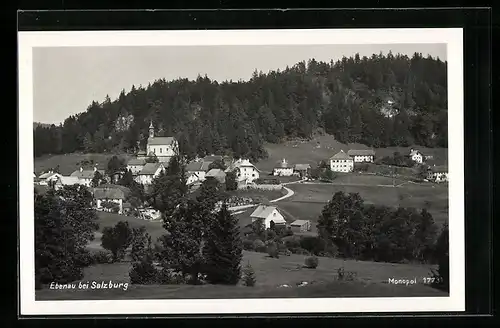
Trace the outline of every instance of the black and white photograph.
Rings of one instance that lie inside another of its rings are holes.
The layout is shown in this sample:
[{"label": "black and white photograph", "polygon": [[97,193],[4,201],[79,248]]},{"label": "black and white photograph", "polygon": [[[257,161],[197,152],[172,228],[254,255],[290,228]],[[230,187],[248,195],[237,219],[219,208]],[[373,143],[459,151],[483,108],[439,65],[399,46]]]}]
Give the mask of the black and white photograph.
[{"label": "black and white photograph", "polygon": [[458,29],[333,30],[49,32],[19,32],[20,263],[21,314],[250,313],[449,311],[464,310],[463,90],[462,31]]}]

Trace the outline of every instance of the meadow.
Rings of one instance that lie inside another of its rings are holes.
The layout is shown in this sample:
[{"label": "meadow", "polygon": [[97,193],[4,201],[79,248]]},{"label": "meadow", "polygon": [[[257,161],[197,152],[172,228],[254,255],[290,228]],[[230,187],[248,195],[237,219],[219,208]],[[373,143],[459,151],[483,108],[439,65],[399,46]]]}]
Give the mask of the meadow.
[{"label": "meadow", "polygon": [[[243,251],[242,265],[250,263],[255,271],[257,282],[254,287],[245,287],[240,284],[236,286],[206,285],[193,286],[189,285],[160,285],[144,286],[130,285],[127,290],[116,289],[112,290],[55,290],[45,289],[36,292],[36,300],[81,299],[142,299],[235,298],[264,297],[268,298],[285,297],[374,297],[447,296],[447,294],[434,289],[423,283],[423,277],[429,277],[431,265],[396,264],[335,259],[319,257],[319,266],[315,269],[302,268],[305,256],[300,255],[282,256],[278,259],[268,257],[267,254]],[[129,282],[130,261],[121,263],[95,265],[85,269],[85,276],[82,282],[97,281]],[[342,267],[347,272],[352,272],[356,274],[354,281],[340,281],[336,279],[336,271]],[[388,284],[388,278],[401,279],[417,279],[417,284],[408,286]],[[307,286],[297,288],[297,284],[305,281],[309,282]],[[278,288],[285,283],[291,288]]]},{"label": "meadow", "polygon": [[53,155],[46,155],[34,158],[34,171],[37,175],[41,172],[45,172],[50,169],[59,166],[60,173],[65,176],[69,175],[80,167],[82,162],[92,162],[96,164],[98,169],[106,169],[109,159],[115,155],[125,159],[127,162],[131,155],[126,154],[98,153],[94,154],[74,153],[69,154]]}]

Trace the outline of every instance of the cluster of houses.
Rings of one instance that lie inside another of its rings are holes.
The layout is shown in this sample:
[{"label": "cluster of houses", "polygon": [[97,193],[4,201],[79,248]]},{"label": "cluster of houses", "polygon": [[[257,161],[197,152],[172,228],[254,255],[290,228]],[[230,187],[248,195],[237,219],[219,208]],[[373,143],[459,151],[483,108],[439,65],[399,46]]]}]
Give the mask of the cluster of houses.
[{"label": "cluster of houses", "polygon": [[308,175],[310,173],[311,167],[309,164],[298,164],[292,165],[288,163],[286,159],[282,159],[282,161],[276,165],[273,169],[273,170],[272,174],[276,176],[295,176],[304,177]]},{"label": "cluster of houses", "polygon": [[[345,173],[354,171],[354,163],[373,163],[375,159],[375,151],[370,149],[362,150],[355,150],[351,149],[346,153],[342,150],[341,150],[329,159],[330,169],[335,172],[343,172]],[[435,166],[437,165],[430,166],[429,164],[428,169],[427,179],[437,182],[443,182],[448,181],[448,170],[447,166]],[[417,149],[410,149],[408,156],[412,161],[418,164],[424,164],[428,161],[433,159],[433,155],[425,155]]]}]

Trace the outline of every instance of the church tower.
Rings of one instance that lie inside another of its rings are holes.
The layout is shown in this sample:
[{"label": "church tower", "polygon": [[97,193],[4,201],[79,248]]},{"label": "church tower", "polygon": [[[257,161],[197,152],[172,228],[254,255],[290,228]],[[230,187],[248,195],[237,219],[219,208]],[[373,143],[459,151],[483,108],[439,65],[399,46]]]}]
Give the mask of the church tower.
[{"label": "church tower", "polygon": [[154,138],[154,127],[152,121],[153,120],[151,120],[149,128],[149,138]]}]

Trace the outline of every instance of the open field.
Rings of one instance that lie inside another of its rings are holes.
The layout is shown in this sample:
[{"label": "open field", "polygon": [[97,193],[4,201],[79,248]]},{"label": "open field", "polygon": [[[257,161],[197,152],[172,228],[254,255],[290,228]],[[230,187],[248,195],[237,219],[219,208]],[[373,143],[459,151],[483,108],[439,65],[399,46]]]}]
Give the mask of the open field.
[{"label": "open field", "polygon": [[[125,291],[120,289],[110,290],[89,291],[75,290],[54,290],[46,289],[36,292],[36,300],[77,299],[127,299],[148,298],[152,299],[171,298],[237,298],[260,297],[347,297],[351,296],[376,297],[407,296],[446,296],[446,294],[421,283],[423,277],[428,277],[431,266],[425,265],[396,264],[333,259],[329,258],[319,258],[319,266],[315,269],[302,268],[305,256],[299,255],[283,256],[278,259],[268,258],[267,254],[244,251],[243,264],[250,263],[255,270],[257,282],[256,286],[252,288],[241,286],[221,286],[207,285],[199,286],[181,285],[131,286]],[[83,282],[92,281],[130,282],[128,274],[131,264],[126,262],[111,264],[101,264],[86,268]],[[355,272],[357,278],[353,281],[335,281],[336,271],[342,266],[347,271]],[[417,284],[412,286],[394,285],[386,283],[389,278],[402,279],[417,279]],[[310,285],[303,287],[295,287],[301,281],[307,281]],[[289,284],[292,288],[277,288],[283,284]]]},{"label": "open field", "polygon": [[[359,144],[344,144],[336,141],[334,137],[330,135],[324,135],[318,136],[312,140],[308,141],[291,141],[284,144],[266,144],[265,147],[269,156],[267,159],[260,161],[257,165],[258,168],[264,171],[270,172],[278,162],[285,158],[291,165],[299,163],[304,164],[309,164],[314,168],[320,160],[326,160],[341,150],[346,152],[350,149],[371,149],[368,146]],[[447,164],[447,149],[443,148],[428,148],[417,146],[412,147],[391,147],[374,149],[376,153],[376,157],[392,156],[395,151],[405,154],[409,153],[410,148],[414,148],[418,149],[424,154],[433,156],[433,163],[437,165]]]},{"label": "open field", "polygon": [[45,155],[34,159],[34,171],[38,174],[51,168],[55,168],[58,164],[62,175],[69,175],[80,167],[80,162],[87,160],[99,164],[96,166],[100,169],[105,169],[110,158],[116,155],[127,160],[130,158],[130,155],[124,154],[114,154],[110,153],[96,154],[91,154],[71,153],[73,154],[51,155]]}]

